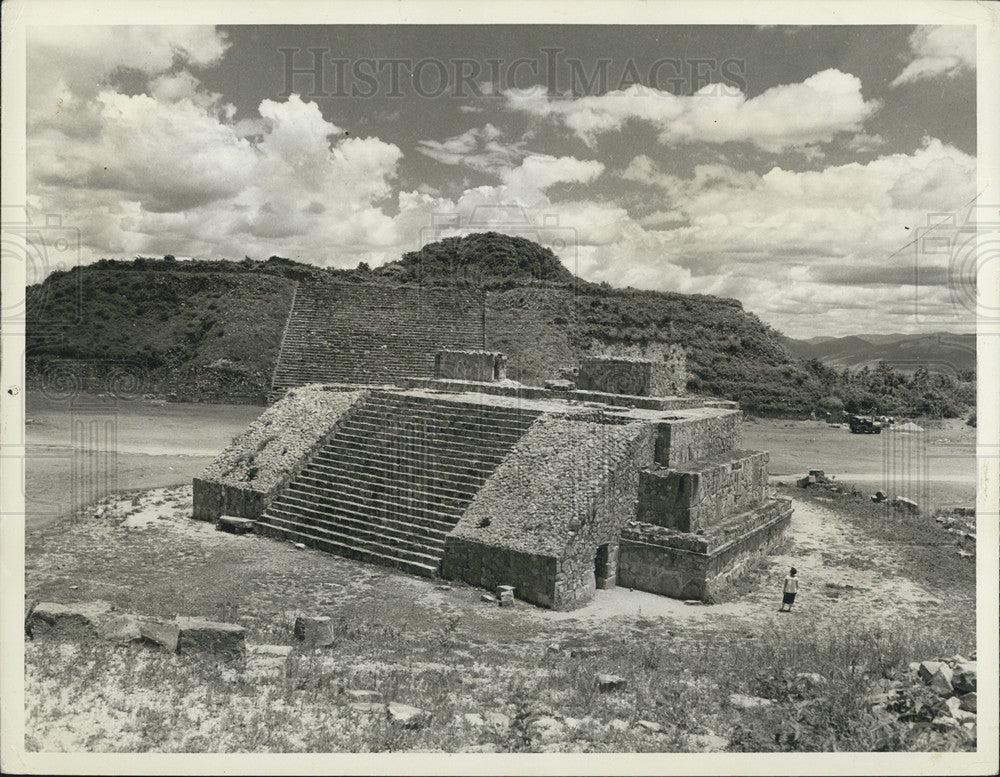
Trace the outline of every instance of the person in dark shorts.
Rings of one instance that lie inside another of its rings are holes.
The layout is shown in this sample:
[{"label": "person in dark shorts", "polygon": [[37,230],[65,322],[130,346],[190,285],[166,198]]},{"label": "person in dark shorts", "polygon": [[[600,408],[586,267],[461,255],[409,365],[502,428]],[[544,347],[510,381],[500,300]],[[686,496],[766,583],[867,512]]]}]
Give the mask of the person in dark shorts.
[{"label": "person in dark shorts", "polygon": [[784,580],[782,606],[779,611],[791,612],[791,608],[795,599],[798,587],[797,572],[796,568],[792,567],[789,574]]}]

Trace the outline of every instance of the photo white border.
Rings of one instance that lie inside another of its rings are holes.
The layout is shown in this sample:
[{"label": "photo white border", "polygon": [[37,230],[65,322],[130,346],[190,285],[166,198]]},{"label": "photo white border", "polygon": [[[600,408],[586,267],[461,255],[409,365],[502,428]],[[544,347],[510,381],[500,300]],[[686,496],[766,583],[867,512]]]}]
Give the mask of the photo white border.
[{"label": "photo white border", "polygon": [[[845,0],[829,2],[782,2],[582,0],[541,3],[521,0],[488,3],[471,0],[384,0],[319,2],[315,0],[168,0],[148,3],[123,0],[9,0],[2,7],[2,195],[3,204],[25,203],[25,30],[28,25],[213,24],[568,24],[697,24],[873,25],[966,24],[977,26],[978,189],[983,202],[1000,202],[1000,113],[996,80],[1000,77],[1000,4],[959,1],[899,2]],[[0,527],[0,701],[0,765],[8,773],[89,774],[606,774],[884,774],[990,774],[998,765],[998,558],[998,525],[977,525],[977,652],[984,670],[979,683],[992,691],[979,696],[978,753],[680,754],[526,754],[182,754],[28,753],[24,751],[24,647],[22,638],[24,595],[24,522],[3,517]],[[999,395],[1000,323],[978,322],[978,510],[995,515],[1000,498],[1000,402],[983,401]],[[23,439],[23,336],[3,333],[0,405],[0,483],[8,484],[24,477],[16,441]],[[978,288],[982,306],[1000,310],[1000,262],[981,269]],[[24,297],[23,268],[10,264],[2,266],[2,297],[6,306]],[[24,514],[22,489],[0,488],[0,514]]]}]

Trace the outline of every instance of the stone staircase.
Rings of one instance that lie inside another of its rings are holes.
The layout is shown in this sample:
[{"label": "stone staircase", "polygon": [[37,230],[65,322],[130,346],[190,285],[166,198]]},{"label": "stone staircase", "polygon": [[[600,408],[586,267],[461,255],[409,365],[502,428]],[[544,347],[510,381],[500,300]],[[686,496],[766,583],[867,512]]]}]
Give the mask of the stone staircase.
[{"label": "stone staircase", "polygon": [[317,549],[426,576],[436,575],[444,553],[445,539],[482,485],[538,416],[539,411],[510,406],[479,404],[376,390],[338,428],[336,433],[268,507],[257,526],[260,533],[300,542]]},{"label": "stone staircase", "polygon": [[298,285],[289,315],[272,381],[270,400],[280,397],[287,388],[314,382],[390,384],[405,376],[433,376],[435,353],[448,349],[482,349],[484,344],[483,301],[481,297],[452,289],[386,286],[370,284],[339,284],[305,280]]}]

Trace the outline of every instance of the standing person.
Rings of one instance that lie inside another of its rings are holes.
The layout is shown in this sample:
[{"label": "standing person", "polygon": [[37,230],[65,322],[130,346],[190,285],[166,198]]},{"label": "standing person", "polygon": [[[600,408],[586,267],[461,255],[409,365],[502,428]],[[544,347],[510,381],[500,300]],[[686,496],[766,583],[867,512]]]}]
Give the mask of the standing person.
[{"label": "standing person", "polygon": [[798,587],[797,572],[796,568],[792,567],[788,576],[784,579],[782,608],[780,608],[779,612],[785,611],[790,612],[795,599]]}]

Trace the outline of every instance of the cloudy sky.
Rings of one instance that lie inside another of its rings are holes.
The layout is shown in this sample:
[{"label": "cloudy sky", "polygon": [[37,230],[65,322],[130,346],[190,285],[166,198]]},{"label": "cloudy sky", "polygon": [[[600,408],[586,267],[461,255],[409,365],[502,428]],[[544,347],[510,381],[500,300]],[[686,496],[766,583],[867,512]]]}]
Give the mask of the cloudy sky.
[{"label": "cloudy sky", "polygon": [[586,279],[643,288],[730,296],[791,337],[875,332],[971,331],[975,319],[955,298],[954,257],[912,242],[929,223],[944,236],[976,196],[975,36],[973,27],[408,27],[49,27],[28,29],[28,203],[36,219],[55,213],[81,232],[82,261],[138,255],[261,259],[276,254],[324,266],[381,265],[437,236],[490,228],[531,237],[553,247],[568,267]]}]

